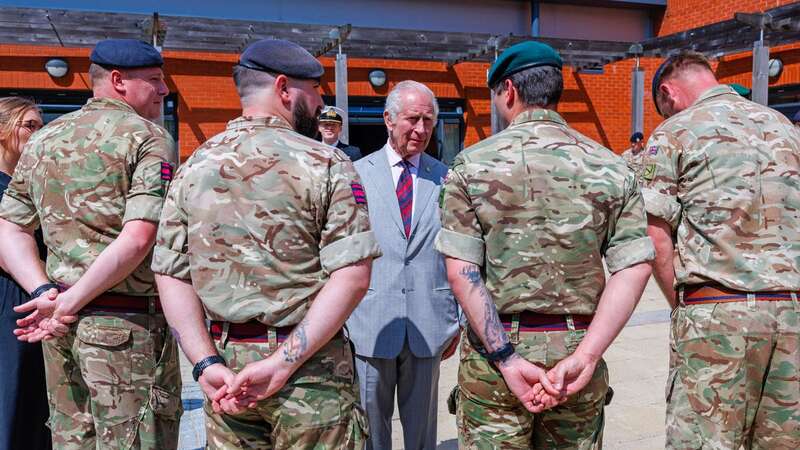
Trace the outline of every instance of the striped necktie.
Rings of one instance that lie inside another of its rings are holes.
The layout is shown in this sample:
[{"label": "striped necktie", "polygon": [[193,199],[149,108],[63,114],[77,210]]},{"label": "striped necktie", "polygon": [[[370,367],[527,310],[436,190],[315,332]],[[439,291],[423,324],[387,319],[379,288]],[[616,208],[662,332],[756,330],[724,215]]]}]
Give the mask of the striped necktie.
[{"label": "striped necktie", "polygon": [[412,164],[405,160],[398,163],[403,169],[398,181],[396,189],[397,196],[406,237],[410,237],[413,202],[413,181],[410,168]]}]

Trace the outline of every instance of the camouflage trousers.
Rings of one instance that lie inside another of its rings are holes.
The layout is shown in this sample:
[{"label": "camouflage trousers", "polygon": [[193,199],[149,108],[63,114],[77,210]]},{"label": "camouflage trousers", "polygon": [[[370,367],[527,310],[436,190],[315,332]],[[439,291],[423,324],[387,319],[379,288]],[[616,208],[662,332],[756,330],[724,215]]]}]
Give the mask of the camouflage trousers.
[{"label": "camouflage trousers", "polygon": [[45,342],[43,346],[49,402],[51,411],[49,425],[52,432],[53,447],[59,449],[171,449],[177,448],[180,417],[182,413],[180,393],[181,385],[177,348],[163,315],[106,313],[80,315],[79,320],[66,336]]},{"label": "camouflage trousers", "polygon": [[[608,372],[605,362],[601,360],[586,388],[563,404],[538,414],[529,413],[508,388],[499,370],[474,350],[466,336],[466,332],[462,335],[461,356],[458,376],[460,393],[458,398],[456,412],[460,449],[551,449],[558,448],[581,449],[601,449],[604,421],[603,411],[608,388]],[[577,346],[585,334],[585,330],[537,332],[520,332],[518,337],[510,336],[518,354],[527,360],[548,369],[575,351]]]},{"label": "camouflage trousers", "polygon": [[[205,402],[207,449],[304,449],[327,450],[361,449],[368,433],[367,419],[360,407],[359,390],[355,380],[353,358],[349,343],[339,336],[334,338],[307,361],[290,378],[285,386],[274,396],[262,401],[254,408],[236,416],[215,414],[209,404]],[[227,342],[224,346],[215,341],[219,354],[223,356],[232,370],[237,373],[249,363],[260,360],[275,351],[277,344],[261,343]]]},{"label": "camouflage trousers", "polygon": [[671,330],[675,353],[667,388],[666,446],[670,449],[761,449],[800,449],[800,305],[790,301],[747,301],[731,303],[701,304],[679,307],[673,314]]}]

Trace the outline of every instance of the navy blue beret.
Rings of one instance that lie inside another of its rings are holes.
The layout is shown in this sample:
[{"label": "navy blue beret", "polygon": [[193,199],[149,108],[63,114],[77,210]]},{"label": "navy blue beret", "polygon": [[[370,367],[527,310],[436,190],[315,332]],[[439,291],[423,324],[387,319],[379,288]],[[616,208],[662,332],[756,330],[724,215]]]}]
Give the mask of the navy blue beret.
[{"label": "navy blue beret", "polygon": [[652,97],[656,110],[659,115],[663,115],[660,110],[657,101],[656,101],[658,89],[660,86],[663,72],[669,63],[671,63],[675,56],[676,55],[672,55],[665,59],[655,72],[652,80],[651,91]]},{"label": "navy blue beret", "polygon": [[312,55],[302,47],[290,41],[275,39],[266,39],[254,42],[245,49],[240,56],[239,65],[249,69],[280,74],[299,79],[320,79],[324,73],[324,69],[321,63]]},{"label": "navy blue beret", "polygon": [[526,41],[514,45],[508,48],[495,60],[490,69],[488,75],[488,85],[491,89],[499,82],[509,76],[526,69],[535,67],[548,66],[556,67],[561,69],[563,65],[562,59],[558,53],[550,46],[544,43],[535,41]]},{"label": "navy blue beret", "polygon": [[636,132],[631,135],[630,140],[631,143],[634,143],[645,140],[644,139],[644,137],[642,133],[640,132]]},{"label": "navy blue beret", "polygon": [[793,121],[796,123],[800,123],[800,110],[798,110],[793,117]]},{"label": "navy blue beret", "polygon": [[90,56],[90,60],[94,63],[105,67],[124,68],[161,67],[164,63],[161,54],[151,45],[141,41],[133,39],[108,39],[97,43]]}]

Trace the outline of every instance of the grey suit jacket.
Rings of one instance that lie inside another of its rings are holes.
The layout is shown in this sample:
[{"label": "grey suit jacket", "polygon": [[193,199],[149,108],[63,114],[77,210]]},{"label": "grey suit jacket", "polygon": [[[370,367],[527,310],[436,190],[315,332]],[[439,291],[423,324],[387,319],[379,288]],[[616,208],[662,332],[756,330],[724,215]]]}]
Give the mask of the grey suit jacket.
[{"label": "grey suit jacket", "polygon": [[347,326],[357,354],[365,357],[396,358],[407,338],[412,353],[418,357],[432,357],[441,353],[458,330],[458,309],[447,279],[443,256],[434,249],[434,240],[441,226],[438,205],[438,198],[442,182],[447,172],[446,165],[425,154],[421,155],[417,179],[417,186],[410,238],[406,240],[392,176],[385,147],[356,162],[355,167],[360,176],[366,193],[372,229],[384,254],[373,262],[369,291],[348,320]]}]

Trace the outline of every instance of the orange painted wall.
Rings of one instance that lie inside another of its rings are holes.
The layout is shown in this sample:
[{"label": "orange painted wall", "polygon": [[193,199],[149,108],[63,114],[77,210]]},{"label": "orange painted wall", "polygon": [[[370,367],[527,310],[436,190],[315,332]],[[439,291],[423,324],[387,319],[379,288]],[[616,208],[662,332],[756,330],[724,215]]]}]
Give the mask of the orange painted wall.
[{"label": "orange painted wall", "polygon": [[[224,129],[225,123],[239,114],[239,104],[231,77],[231,70],[237,55],[196,52],[165,51],[167,84],[178,96],[179,143],[182,156],[187,156],[205,140]],[[462,63],[450,68],[443,62],[384,60],[370,60],[349,58],[349,94],[353,96],[385,96],[393,84],[406,79],[413,79],[428,84],[438,97],[464,99],[467,128],[465,144],[470,145],[490,135],[489,92],[485,85],[488,63]],[[630,129],[632,59],[607,65],[602,75],[578,74],[565,68],[565,90],[559,110],[570,124],[581,132],[618,152],[627,148]],[[88,90],[88,49],[62,48],[0,44],[0,88],[69,90]],[[692,1],[671,0],[661,26],[662,31],[681,26],[697,26],[729,17],[732,13],[726,9],[730,1],[714,1],[715,7],[699,8]],[[720,81],[751,85],[751,59],[749,53],[724,57],[715,65]],[[770,80],[772,85],[800,83],[800,44],[772,48],[772,56],[779,56],[785,64],[784,72],[778,79]],[[654,59],[642,59],[645,72],[645,134],[649,133],[661,122],[653,107],[649,89],[650,78],[660,62]],[[53,56],[67,59],[71,69],[65,79],[55,80],[49,77],[43,69],[45,61]],[[323,79],[322,90],[324,94],[334,95],[333,58],[321,58],[327,72]],[[739,11],[769,9],[787,1],[740,1],[735,9]],[[376,90],[368,83],[368,71],[377,68],[385,69],[389,82],[382,88]],[[707,12],[689,15],[692,5]]]}]

